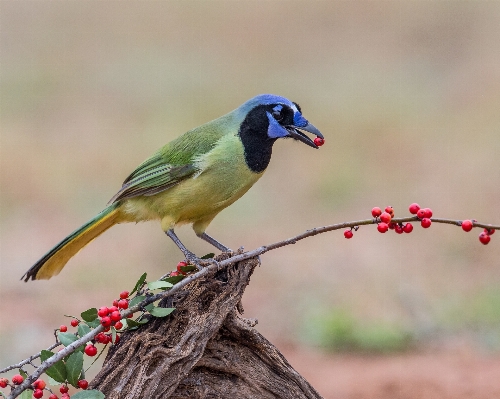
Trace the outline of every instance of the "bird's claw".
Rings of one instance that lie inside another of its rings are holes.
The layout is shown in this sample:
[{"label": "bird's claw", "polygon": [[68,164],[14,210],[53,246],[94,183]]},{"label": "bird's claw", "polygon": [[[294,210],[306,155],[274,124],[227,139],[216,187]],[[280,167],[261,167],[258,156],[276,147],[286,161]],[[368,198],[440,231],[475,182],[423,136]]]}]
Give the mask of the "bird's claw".
[{"label": "bird's claw", "polygon": [[185,254],[187,263],[190,264],[194,265],[200,272],[203,268],[202,264],[203,260],[197,257],[194,253],[189,252]]}]

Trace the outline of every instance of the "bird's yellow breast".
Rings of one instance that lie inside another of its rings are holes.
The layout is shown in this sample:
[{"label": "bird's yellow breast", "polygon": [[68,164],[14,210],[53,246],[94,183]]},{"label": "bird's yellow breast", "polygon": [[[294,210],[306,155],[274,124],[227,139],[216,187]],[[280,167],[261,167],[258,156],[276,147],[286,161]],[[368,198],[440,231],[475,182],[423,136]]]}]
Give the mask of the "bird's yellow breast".
[{"label": "bird's yellow breast", "polygon": [[215,216],[223,209],[237,200],[261,177],[263,173],[254,173],[247,166],[245,162],[243,145],[236,134],[230,134],[221,138],[211,151],[196,158],[194,163],[199,171],[193,176],[162,192],[152,196],[142,196],[126,200],[124,204],[125,213],[130,221],[143,221],[161,218],[163,230],[168,230],[179,224],[194,223],[194,228],[197,233],[201,233]]}]

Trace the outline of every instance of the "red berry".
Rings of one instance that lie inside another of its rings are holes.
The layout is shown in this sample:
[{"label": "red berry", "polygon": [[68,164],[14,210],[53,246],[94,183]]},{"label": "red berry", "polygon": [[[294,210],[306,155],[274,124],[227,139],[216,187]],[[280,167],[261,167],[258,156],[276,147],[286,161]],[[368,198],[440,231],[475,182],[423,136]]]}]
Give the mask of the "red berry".
[{"label": "red berry", "polygon": [[490,235],[487,234],[483,232],[479,235],[479,239],[482,244],[486,245],[490,242],[491,238]]},{"label": "red berry", "polygon": [[43,390],[46,386],[46,385],[45,381],[41,379],[37,379],[33,384],[33,386],[36,390],[37,389]]},{"label": "red berry", "polygon": [[395,228],[395,232],[398,234],[402,234],[403,232],[403,227],[400,225],[396,225]]},{"label": "red berry", "polygon": [[389,228],[387,223],[383,222],[382,222],[378,224],[377,228],[380,233],[384,233],[388,231]]},{"label": "red berry", "polygon": [[70,399],[70,395],[68,393],[64,393],[61,397],[61,399]]},{"label": "red berry", "polygon": [[118,308],[125,309],[129,308],[128,307],[128,300],[126,299],[122,299],[118,301]]},{"label": "red berry", "polygon": [[467,232],[471,231],[473,227],[473,222],[470,220],[464,220],[461,224],[462,229]]},{"label": "red berry", "polygon": [[388,225],[389,229],[394,230],[397,224],[392,222],[391,221]]},{"label": "red berry", "polygon": [[110,326],[106,326],[108,327],[105,327],[103,331],[105,332],[109,332],[110,330]]},{"label": "red berry", "polygon": [[112,340],[112,336],[110,335],[105,335],[105,342],[103,343],[107,344],[111,342]]},{"label": "red berry", "polygon": [[116,335],[115,340],[113,344],[115,344],[115,345],[119,343],[120,339],[120,336],[118,335]]},{"label": "red berry", "polygon": [[123,327],[123,323],[121,321],[117,321],[119,322],[116,322],[114,328],[115,326],[115,329],[119,330]]},{"label": "red berry", "polygon": [[410,223],[406,223],[403,228],[403,231],[406,233],[411,233],[413,229],[413,225]]},{"label": "red berry", "polygon": [[110,314],[115,311],[118,311],[118,307],[117,306],[113,306],[109,308],[108,307],[109,314]]},{"label": "red berry", "polygon": [[105,333],[101,332],[99,333],[95,336],[94,340],[99,343],[103,343],[104,335],[104,334]]},{"label": "red berry", "polygon": [[[94,345],[90,344],[86,346],[84,350],[87,355],[91,357],[95,356],[97,353],[97,349]],[[62,390],[61,393],[64,393]],[[67,393],[67,390],[66,391]]]},{"label": "red berry", "polygon": [[344,232],[344,237],[347,239],[349,239],[353,237],[353,233],[351,229],[346,229]]},{"label": "red berry", "polygon": [[174,271],[170,272],[170,277],[177,276],[180,274],[178,271]]},{"label": "red berry", "polygon": [[4,378],[0,378],[0,388],[5,388],[8,384],[8,379]]},{"label": "red berry", "polygon": [[378,217],[382,214],[382,210],[378,207],[374,207],[371,212],[373,217]]},{"label": "red berry", "polygon": [[353,233],[351,229],[346,229],[344,232],[344,237],[347,239],[349,239],[353,237]]},{"label": "red berry", "polygon": [[87,389],[89,384],[88,381],[83,379],[84,380],[79,380],[78,383],[79,388],[84,389],[82,390],[86,390]]},{"label": "red berry", "polygon": [[53,394],[51,394],[48,399],[58,399],[57,395]]},{"label": "red berry", "polygon": [[120,293],[120,298],[123,299],[127,299],[129,297],[129,293],[128,291],[124,291]]},{"label": "red berry", "polygon": [[409,210],[411,214],[417,214],[418,210],[419,212],[420,207],[417,203],[413,203],[409,206]]},{"label": "red berry", "polygon": [[385,212],[389,213],[393,218],[394,215],[394,211],[392,207],[391,206],[387,206],[385,209]]},{"label": "red berry", "polygon": [[424,217],[427,218],[431,218],[433,214],[432,210],[429,208],[425,208],[424,210],[425,214]]},{"label": "red berry", "polygon": [[383,222],[387,224],[390,223],[390,222],[392,218],[390,214],[386,212],[384,212],[380,215],[380,219],[382,223]]},{"label": "red berry", "polygon": [[131,315],[126,316],[126,318],[133,318],[134,314],[129,314]]},{"label": "red berry", "polygon": [[418,210],[416,214],[419,219],[423,219],[425,217],[426,213],[424,209],[422,208]]},{"label": "red berry", "polygon": [[186,275],[186,271],[185,273],[181,268],[187,266],[187,263],[183,261],[182,261],[180,262],[179,262],[177,266],[177,270],[180,274],[185,275]]},{"label": "red berry", "polygon": [[427,228],[430,227],[432,222],[431,221],[429,218],[423,218],[421,221],[421,225],[423,228]]},{"label": "red berry", "polygon": [[33,393],[33,397],[37,399],[38,399],[42,398],[44,393],[42,389],[35,389]]},{"label": "red berry", "polygon": [[111,326],[112,322],[111,318],[108,316],[106,316],[101,318],[101,325],[105,327],[107,327]]},{"label": "red berry", "polygon": [[18,385],[22,383],[24,380],[24,379],[21,375],[17,374],[18,375],[14,375],[11,380],[14,385]]},{"label": "red berry", "polygon": [[118,306],[118,301],[116,298],[114,301],[113,299],[112,305],[116,307]]},{"label": "red berry", "polygon": [[101,307],[98,311],[98,316],[100,317],[104,317],[108,315],[109,313],[109,309],[106,307]]},{"label": "red berry", "polygon": [[121,320],[122,318],[122,317],[119,311],[115,311],[111,313],[110,317],[111,321],[116,322]]},{"label": "red berry", "polygon": [[66,332],[67,330],[67,326],[63,325],[62,324],[59,328],[60,332]]},{"label": "red berry", "polygon": [[72,320],[71,321],[71,326],[75,327],[79,325],[79,321],[75,319],[74,319]]},{"label": "red berry", "polygon": [[68,392],[69,390],[68,386],[66,385],[62,385],[59,390],[60,390],[61,393],[64,394]]},{"label": "red berry", "polygon": [[495,229],[486,229],[485,227],[484,232],[485,233],[491,236],[492,235],[495,233]]},{"label": "red berry", "polygon": [[323,138],[317,137],[314,140],[314,144],[315,144],[319,147],[323,145],[325,141]]}]

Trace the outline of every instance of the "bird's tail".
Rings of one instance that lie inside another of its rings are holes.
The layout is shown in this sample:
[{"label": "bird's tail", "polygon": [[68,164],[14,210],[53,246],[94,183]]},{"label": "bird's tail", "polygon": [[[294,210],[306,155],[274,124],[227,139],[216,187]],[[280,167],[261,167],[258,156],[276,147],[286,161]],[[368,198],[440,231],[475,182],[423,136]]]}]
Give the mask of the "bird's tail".
[{"label": "bird's tail", "polygon": [[47,279],[59,274],[70,258],[95,238],[114,225],[121,222],[120,216],[119,204],[115,203],[106,208],[94,218],[68,236],[46,254],[24,274],[22,278],[26,282],[30,279],[34,280]]}]

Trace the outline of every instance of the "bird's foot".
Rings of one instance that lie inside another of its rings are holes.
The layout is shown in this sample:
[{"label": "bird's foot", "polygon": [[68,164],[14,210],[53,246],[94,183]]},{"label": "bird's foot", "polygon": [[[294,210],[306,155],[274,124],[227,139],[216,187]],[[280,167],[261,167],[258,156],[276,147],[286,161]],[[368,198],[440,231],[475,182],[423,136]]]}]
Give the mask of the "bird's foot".
[{"label": "bird's foot", "polygon": [[193,253],[189,251],[187,251],[184,254],[186,258],[187,263],[192,265],[196,267],[199,271],[203,269],[203,267],[202,263],[204,263],[204,260],[199,258]]}]

